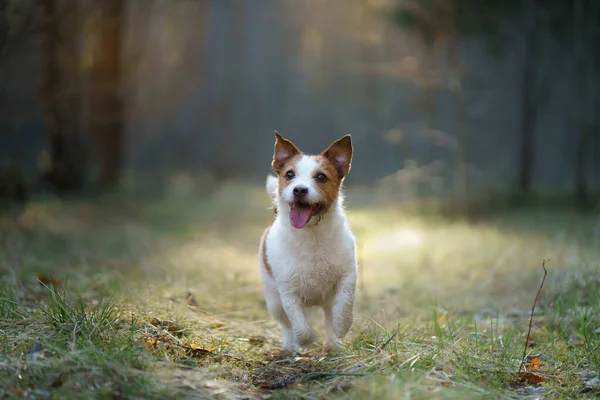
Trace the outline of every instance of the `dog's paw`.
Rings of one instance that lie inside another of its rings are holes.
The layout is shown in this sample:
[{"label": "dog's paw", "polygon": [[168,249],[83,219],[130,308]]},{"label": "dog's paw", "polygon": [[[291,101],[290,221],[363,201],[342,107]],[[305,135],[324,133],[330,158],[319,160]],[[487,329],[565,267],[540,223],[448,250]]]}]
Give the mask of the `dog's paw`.
[{"label": "dog's paw", "polygon": [[284,358],[293,357],[299,354],[299,348],[284,348],[280,350],[278,356]]},{"label": "dog's paw", "polygon": [[316,339],[316,335],[311,330],[307,330],[297,334],[297,339],[300,346],[301,347],[306,347],[313,343]]},{"label": "dog's paw", "polygon": [[297,354],[300,349],[300,346],[296,343],[288,343],[284,342],[283,345],[282,353],[287,353],[285,354],[292,355]]},{"label": "dog's paw", "polygon": [[337,338],[329,338],[325,340],[324,345],[325,350],[331,352],[343,349],[343,345],[341,340]]}]

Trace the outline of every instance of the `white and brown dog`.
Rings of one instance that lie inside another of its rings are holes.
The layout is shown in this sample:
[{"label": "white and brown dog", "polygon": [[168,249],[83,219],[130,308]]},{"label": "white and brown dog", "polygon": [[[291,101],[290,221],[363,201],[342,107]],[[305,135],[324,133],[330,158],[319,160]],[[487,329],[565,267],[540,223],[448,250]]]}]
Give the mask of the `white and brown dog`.
[{"label": "white and brown dog", "polygon": [[294,144],[275,132],[276,139],[272,167],[278,177],[271,176],[267,178],[267,190],[272,197],[276,216],[271,226],[266,229],[260,242],[259,255],[266,305],[281,326],[284,350],[294,352],[312,343],[316,337],[305,317],[306,307],[320,306],[324,310],[326,337],[325,344],[329,349],[342,347],[342,340],[352,327],[354,301],[357,279],[357,267],[355,253],[355,240],[344,214],[341,187],[346,174],[350,171],[353,151],[350,134],[335,142],[319,155],[304,155]]}]

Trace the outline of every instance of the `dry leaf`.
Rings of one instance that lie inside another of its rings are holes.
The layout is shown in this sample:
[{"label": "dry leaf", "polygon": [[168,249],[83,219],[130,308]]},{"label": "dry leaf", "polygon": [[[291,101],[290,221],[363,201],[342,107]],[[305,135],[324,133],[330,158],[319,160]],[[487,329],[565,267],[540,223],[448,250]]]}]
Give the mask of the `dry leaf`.
[{"label": "dry leaf", "polygon": [[191,292],[188,292],[187,295],[186,304],[189,306],[199,308],[199,305],[194,296]]},{"label": "dry leaf", "polygon": [[39,271],[36,275],[37,278],[41,283],[46,285],[50,283],[50,279],[44,274],[40,272]]},{"label": "dry leaf", "polygon": [[190,347],[192,350],[197,351],[201,351],[208,352],[210,353],[215,351],[218,347],[216,346],[206,347],[202,347],[195,344],[191,344]]},{"label": "dry leaf", "polygon": [[531,370],[536,370],[540,369],[541,365],[541,361],[539,357],[533,357],[533,358],[529,363],[528,368]]},{"label": "dry leaf", "polygon": [[62,282],[62,280],[58,278],[54,277],[49,277],[44,274],[44,273],[39,272],[35,275],[40,283],[46,285],[50,285],[51,283],[55,286],[59,286]]},{"label": "dry leaf", "polygon": [[151,336],[144,336],[142,339],[142,343],[143,347],[147,350],[152,350],[150,349],[156,348],[159,342],[158,339],[155,338]]},{"label": "dry leaf", "polygon": [[308,357],[297,357],[293,360],[295,361],[304,363],[309,364],[313,364],[314,360]]},{"label": "dry leaf", "polygon": [[264,338],[258,337],[251,337],[253,338],[249,338],[248,341],[251,345],[260,347],[264,346],[265,340]]},{"label": "dry leaf", "polygon": [[519,381],[522,383],[529,384],[531,385],[543,383],[545,380],[544,376],[531,372],[522,372],[518,374]]},{"label": "dry leaf", "polygon": [[51,387],[56,388],[61,386],[64,382],[64,377],[63,373],[60,373],[59,375],[54,378],[51,384]]},{"label": "dry leaf", "polygon": [[208,348],[203,347],[193,344],[190,345],[185,347],[184,347],[191,355],[193,357],[204,357],[210,354],[217,349],[217,346],[208,347]]}]

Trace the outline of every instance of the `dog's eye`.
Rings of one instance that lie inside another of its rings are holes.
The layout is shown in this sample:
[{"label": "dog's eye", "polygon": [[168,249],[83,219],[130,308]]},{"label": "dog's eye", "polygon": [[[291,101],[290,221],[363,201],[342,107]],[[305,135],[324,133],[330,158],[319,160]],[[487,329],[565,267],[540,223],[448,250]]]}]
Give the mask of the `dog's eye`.
[{"label": "dog's eye", "polygon": [[294,172],[291,170],[286,173],[285,177],[288,181],[293,179],[295,176]]},{"label": "dog's eye", "polygon": [[320,173],[315,177],[315,178],[317,182],[322,183],[323,183],[327,182],[327,178],[324,174]]}]

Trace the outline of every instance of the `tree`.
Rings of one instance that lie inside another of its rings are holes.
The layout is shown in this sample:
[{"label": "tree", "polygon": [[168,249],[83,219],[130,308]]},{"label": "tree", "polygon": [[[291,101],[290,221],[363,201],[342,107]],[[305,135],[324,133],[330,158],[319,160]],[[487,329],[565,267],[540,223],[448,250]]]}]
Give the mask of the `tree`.
[{"label": "tree", "polygon": [[532,98],[532,93],[534,89],[535,79],[535,58],[534,54],[535,28],[535,3],[530,0],[523,0],[522,26],[524,45],[524,53],[521,59],[521,66],[522,72],[520,90],[521,97],[520,101],[521,117],[519,127],[520,149],[518,180],[518,195],[522,197],[528,196],[531,190],[534,164],[534,135],[537,110]]},{"label": "tree", "polygon": [[[462,58],[463,39],[469,29],[469,22],[463,9],[464,0],[430,0],[423,2],[411,2],[405,3],[405,7],[398,9],[395,15],[397,24],[401,27],[416,32],[424,45],[431,51],[436,43],[443,42],[447,48],[446,56],[449,66],[449,77],[443,81],[445,85],[445,89],[451,92],[453,101],[454,126],[452,132],[456,146],[455,173],[455,182],[454,187],[457,204],[463,212],[467,211],[467,206],[469,187],[467,137],[466,132],[464,88],[464,66]],[[430,96],[435,95],[435,90],[430,87],[428,82],[427,90],[431,90]],[[474,2],[473,9],[477,8]]]},{"label": "tree", "polygon": [[117,185],[123,165],[124,145],[123,125],[124,121],[124,104],[120,93],[122,80],[121,56],[121,48],[124,19],[124,0],[96,0],[96,6],[100,8],[99,39],[96,46],[96,53],[90,74],[92,91],[90,101],[90,132],[96,147],[96,153],[99,170],[98,184],[100,189],[107,189]]},{"label": "tree", "polygon": [[72,90],[66,91],[68,81],[74,77],[73,70],[69,70],[68,65],[63,57],[61,61],[61,55],[67,53],[60,48],[67,45],[67,41],[72,39],[73,32],[65,32],[66,19],[61,17],[62,5],[71,8],[71,13],[76,13],[77,1],[44,0],[41,4],[43,9],[43,48],[44,62],[43,81],[41,91],[42,101],[46,119],[46,133],[48,140],[50,159],[50,168],[42,179],[51,186],[57,193],[62,194],[81,190],[85,182],[85,159],[83,151],[82,140],[76,124],[78,120],[78,101],[72,98],[78,94]]}]

